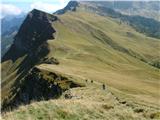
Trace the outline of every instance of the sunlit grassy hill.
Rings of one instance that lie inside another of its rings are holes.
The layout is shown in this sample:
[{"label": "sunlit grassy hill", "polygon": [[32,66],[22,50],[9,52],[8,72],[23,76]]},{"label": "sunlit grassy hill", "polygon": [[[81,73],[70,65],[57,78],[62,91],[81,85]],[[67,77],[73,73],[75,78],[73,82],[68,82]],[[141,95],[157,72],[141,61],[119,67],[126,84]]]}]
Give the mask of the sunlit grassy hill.
[{"label": "sunlit grassy hill", "polygon": [[[100,16],[92,14],[80,12],[72,12],[61,16],[59,16],[61,21],[56,23],[54,26],[57,30],[57,36],[55,41],[48,41],[50,48],[50,50],[55,52],[50,52],[48,56],[55,56],[59,60],[61,64],[59,66],[51,67],[51,69],[56,69],[72,74],[79,75],[102,82],[115,87],[120,90],[126,93],[133,93],[134,97],[145,99],[154,102],[148,99],[149,95],[151,98],[158,97],[154,100],[156,101],[160,98],[158,96],[159,76],[159,70],[140,60],[144,58],[148,62],[154,59],[158,59],[159,55],[159,40],[157,39],[150,38],[138,33],[130,27],[125,24],[119,25],[114,19]],[[135,37],[129,37],[127,33],[131,34]],[[44,65],[49,69],[51,65]],[[148,52],[151,50],[153,52]],[[142,95],[144,97],[139,97]]]}]

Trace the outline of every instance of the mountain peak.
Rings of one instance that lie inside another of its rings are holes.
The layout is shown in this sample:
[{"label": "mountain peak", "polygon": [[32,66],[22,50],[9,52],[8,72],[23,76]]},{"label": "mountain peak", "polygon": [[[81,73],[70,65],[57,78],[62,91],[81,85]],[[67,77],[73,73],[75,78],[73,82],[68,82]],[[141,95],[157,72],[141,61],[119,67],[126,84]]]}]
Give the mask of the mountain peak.
[{"label": "mountain peak", "polygon": [[55,30],[52,26],[52,22],[58,19],[57,18],[57,17],[52,15],[36,9],[33,9],[27,16],[20,28],[19,31],[15,37],[15,39],[14,43],[16,47],[17,48],[26,51],[30,50],[30,48],[37,46],[42,42],[48,39],[50,39],[54,38],[53,34],[55,31]]},{"label": "mountain peak", "polygon": [[45,12],[35,9],[34,9],[30,12],[29,12],[23,23],[20,28],[18,32],[14,38],[13,44],[12,45],[9,50],[5,55],[2,60],[11,59],[14,61],[15,58],[16,60],[16,57],[11,55],[7,55],[12,51],[17,51],[17,56],[19,56],[19,54],[29,53],[33,53],[33,51],[34,51],[44,44],[49,39],[55,39],[54,34],[56,31],[53,27],[52,25],[54,21],[56,21],[58,18],[55,16],[51,14],[49,14]]},{"label": "mountain peak", "polygon": [[76,11],[76,9],[79,5],[80,3],[79,2],[75,0],[71,0],[67,5],[66,7],[62,9],[55,12],[55,14],[63,14],[68,11]]},{"label": "mountain peak", "polygon": [[46,15],[53,16],[53,15],[45,12],[37,9],[33,9],[33,10],[29,12],[29,15],[32,15],[37,17]]}]

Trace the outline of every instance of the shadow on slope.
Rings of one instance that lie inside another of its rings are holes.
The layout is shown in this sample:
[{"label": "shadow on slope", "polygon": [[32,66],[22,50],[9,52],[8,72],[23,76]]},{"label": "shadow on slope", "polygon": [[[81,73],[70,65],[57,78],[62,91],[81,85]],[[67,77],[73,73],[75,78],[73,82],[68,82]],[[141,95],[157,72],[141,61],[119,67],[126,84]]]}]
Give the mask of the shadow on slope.
[{"label": "shadow on slope", "polygon": [[[52,34],[56,32],[54,28],[52,26],[52,22],[56,21],[57,17],[47,13],[37,10],[33,9],[27,16],[20,28],[20,29],[15,37],[13,44],[6,54],[4,56],[2,59],[2,65],[4,64],[8,61],[12,61],[12,63],[6,65],[5,68],[2,66],[2,79],[4,79],[2,83],[2,94],[4,90],[7,94],[6,95],[2,95],[2,109],[5,109],[5,106],[11,102],[15,97],[18,91],[19,87],[23,83],[23,79],[27,74],[30,69],[35,65],[42,61],[42,57],[43,59],[49,52],[49,50],[48,45],[46,41],[49,39],[53,39],[56,37]],[[12,85],[8,85],[10,81],[14,83]],[[11,77],[10,74],[15,74]]]},{"label": "shadow on slope", "polygon": [[55,72],[51,72],[44,70],[42,70],[36,67],[35,67],[29,71],[27,75],[23,78],[23,81],[21,81],[21,84],[16,85],[12,92],[17,94],[15,96],[11,101],[4,101],[2,108],[4,108],[1,110],[5,111],[10,110],[16,108],[21,105],[26,104],[30,104],[32,100],[33,101],[36,101],[47,100],[60,97],[64,91],[65,91],[71,88],[78,87],[83,87],[84,85],[80,83],[74,82],[73,78],[66,76],[68,75],[63,75],[59,73]]}]

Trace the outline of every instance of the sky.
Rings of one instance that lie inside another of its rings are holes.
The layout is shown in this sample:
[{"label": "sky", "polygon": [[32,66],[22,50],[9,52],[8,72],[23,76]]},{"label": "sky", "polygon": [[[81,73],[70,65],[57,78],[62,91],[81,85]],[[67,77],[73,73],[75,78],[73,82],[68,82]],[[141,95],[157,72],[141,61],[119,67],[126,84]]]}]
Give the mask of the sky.
[{"label": "sky", "polygon": [[[51,13],[55,12],[56,10],[64,8],[70,0],[1,0],[0,7],[0,18],[2,18],[9,15],[19,15],[23,13],[27,13],[33,9],[35,8],[37,9]],[[93,1],[99,1],[97,0],[90,0]],[[149,1],[147,0],[140,0],[143,1]],[[136,1],[138,0],[133,0]],[[101,1],[103,0],[99,0]]]},{"label": "sky", "polygon": [[33,9],[35,8],[37,9],[51,13],[55,12],[56,10],[64,8],[70,0],[1,0],[0,7],[1,15],[0,13],[0,18],[2,18],[9,15],[19,15],[23,13],[27,13]]}]

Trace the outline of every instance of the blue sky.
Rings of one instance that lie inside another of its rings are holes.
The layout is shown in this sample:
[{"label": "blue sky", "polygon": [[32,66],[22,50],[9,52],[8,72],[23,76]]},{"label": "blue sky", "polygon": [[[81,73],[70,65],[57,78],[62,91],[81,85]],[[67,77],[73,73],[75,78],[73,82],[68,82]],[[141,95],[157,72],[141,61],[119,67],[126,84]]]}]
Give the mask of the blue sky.
[{"label": "blue sky", "polygon": [[71,0],[1,0],[0,8],[1,10],[1,16],[0,16],[1,18],[6,16],[9,15],[20,15],[22,13],[26,13],[35,8],[41,10],[52,13],[57,10],[62,8],[66,6],[66,4]]},{"label": "blue sky", "polygon": [[[70,0],[1,0],[0,6],[0,10],[1,14],[0,13],[0,18],[2,18],[8,15],[20,15],[22,13],[26,13],[30,11],[35,8],[37,9],[51,13],[52,13],[57,10],[62,8],[65,7]],[[140,0],[143,1],[154,1],[152,0]],[[100,1],[98,0],[92,0],[95,1]],[[133,1],[138,1],[136,0],[135,0]],[[101,1],[103,0],[99,0]]]}]

